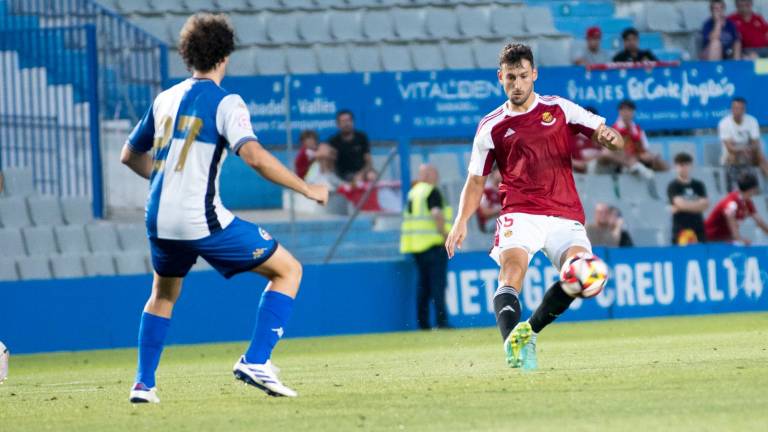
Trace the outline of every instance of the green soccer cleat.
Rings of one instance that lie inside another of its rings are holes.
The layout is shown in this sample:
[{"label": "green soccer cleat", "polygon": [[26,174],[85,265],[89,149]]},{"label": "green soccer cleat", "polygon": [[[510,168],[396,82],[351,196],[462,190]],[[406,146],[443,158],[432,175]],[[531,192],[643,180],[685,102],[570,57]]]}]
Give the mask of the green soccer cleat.
[{"label": "green soccer cleat", "polygon": [[[530,324],[527,321],[518,323],[504,342],[504,347],[508,366],[512,368],[519,368],[523,367],[523,359],[522,354],[524,350],[529,343],[533,334]],[[534,362],[535,360],[535,347],[534,349]]]}]

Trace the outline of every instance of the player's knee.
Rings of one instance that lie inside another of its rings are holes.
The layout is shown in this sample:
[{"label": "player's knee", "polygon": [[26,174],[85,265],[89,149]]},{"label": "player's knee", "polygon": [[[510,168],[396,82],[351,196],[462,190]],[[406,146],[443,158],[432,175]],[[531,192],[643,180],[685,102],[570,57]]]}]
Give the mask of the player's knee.
[{"label": "player's knee", "polygon": [[301,263],[291,255],[286,255],[278,269],[277,277],[288,280],[295,281],[296,284],[300,283],[303,273],[303,267]]}]

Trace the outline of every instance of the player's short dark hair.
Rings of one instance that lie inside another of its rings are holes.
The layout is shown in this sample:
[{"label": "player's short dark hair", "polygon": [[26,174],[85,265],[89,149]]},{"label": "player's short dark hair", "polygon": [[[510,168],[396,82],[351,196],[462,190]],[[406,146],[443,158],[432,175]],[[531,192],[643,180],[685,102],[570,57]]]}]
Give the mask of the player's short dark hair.
[{"label": "player's short dark hair", "polygon": [[623,110],[621,109],[628,108],[634,110],[636,110],[636,104],[632,101],[628,99],[625,99],[620,102],[618,106],[618,110]]},{"label": "player's short dark hair", "polygon": [[336,120],[338,120],[341,116],[345,115],[349,115],[354,121],[354,115],[351,110],[347,109],[340,109],[336,114]]},{"label": "player's short dark hair", "polygon": [[677,165],[688,164],[692,164],[693,162],[693,158],[689,153],[685,152],[680,152],[675,155],[674,159],[674,163]]},{"label": "player's short dark hair", "polygon": [[742,173],[738,178],[737,182],[739,190],[742,192],[757,188],[759,184],[757,178],[754,174],[750,173]]},{"label": "player's short dark hair", "polygon": [[743,104],[745,105],[747,104],[747,100],[743,97],[739,96],[737,96],[732,99],[732,103],[734,102],[738,102]]},{"label": "player's short dark hair", "polygon": [[201,72],[207,72],[213,69],[234,51],[234,30],[225,14],[198,13],[189,17],[181,30],[178,47],[179,53],[188,68]]},{"label": "player's short dark hair", "polygon": [[305,129],[300,133],[299,140],[301,142],[305,141],[307,139],[314,139],[315,141],[319,141],[319,137],[318,133],[314,130],[309,129]]},{"label": "player's short dark hair", "polygon": [[499,57],[499,65],[501,66],[505,64],[512,65],[520,65],[522,60],[528,60],[532,68],[534,67],[534,58],[533,53],[530,47],[524,44],[515,43],[511,43],[504,46],[501,51]]},{"label": "player's short dark hair", "polygon": [[639,34],[638,30],[633,27],[629,27],[624,30],[623,31],[621,35],[622,39],[622,40],[626,40],[629,36],[633,35],[639,38]]},{"label": "player's short dark hair", "polygon": [[710,6],[714,4],[725,4],[725,1],[723,0],[710,0]]}]

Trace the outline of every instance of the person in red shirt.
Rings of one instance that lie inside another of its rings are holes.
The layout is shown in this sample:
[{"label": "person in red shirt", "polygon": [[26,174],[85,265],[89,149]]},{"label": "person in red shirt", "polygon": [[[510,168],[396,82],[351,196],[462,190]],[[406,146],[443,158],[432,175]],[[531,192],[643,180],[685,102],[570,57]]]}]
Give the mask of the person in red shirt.
[{"label": "person in red shirt", "polygon": [[736,4],[737,12],[729,16],[728,20],[735,24],[741,37],[744,58],[768,57],[768,24],[761,15],[753,12],[753,4],[752,0],[736,0]]},{"label": "person in red shirt", "polygon": [[759,192],[757,177],[750,173],[745,173],[738,179],[738,190],[728,194],[715,206],[705,222],[706,235],[709,241],[718,242],[736,242],[749,245],[751,240],[740,235],[740,223],[748,217],[752,217],[756,223],[764,232],[768,233],[768,225],[757,212],[751,198]]},{"label": "person in red shirt", "polygon": [[618,132],[606,126],[604,118],[593,114],[572,102],[556,96],[541,96],[533,91],[538,74],[530,47],[522,44],[507,44],[501,51],[497,76],[509,100],[481,120],[476,132],[466,182],[462,191],[458,215],[446,241],[449,258],[460,248],[467,234],[467,222],[479,207],[487,177],[495,164],[499,169],[502,179],[499,189],[502,205],[501,216],[496,220],[497,229],[491,256],[500,266],[499,283],[493,301],[497,323],[502,337],[509,367],[535,368],[535,335],[567,309],[574,299],[563,290],[559,280],[546,292],[539,307],[527,322],[520,322],[521,308],[518,298],[531,258],[542,249],[558,270],[567,259],[578,253],[592,251],[584,226],[584,212],[573,179],[571,161],[570,136],[577,132],[587,135],[601,145],[613,149],[620,149],[624,144]]},{"label": "person in red shirt", "polygon": [[652,171],[667,171],[669,168],[668,164],[659,155],[648,150],[648,142],[646,134],[643,130],[634,120],[636,109],[636,105],[630,100],[624,100],[618,106],[619,116],[612,127],[620,133],[624,141],[624,153],[621,157],[623,168],[630,173],[639,174],[645,177],[652,177]]},{"label": "person in red shirt", "polygon": [[303,130],[299,136],[300,146],[294,161],[295,172],[301,179],[311,179],[331,184],[337,183],[333,181],[324,181],[331,177],[335,177],[333,174],[333,149],[326,144],[319,143],[318,133],[313,130]]}]

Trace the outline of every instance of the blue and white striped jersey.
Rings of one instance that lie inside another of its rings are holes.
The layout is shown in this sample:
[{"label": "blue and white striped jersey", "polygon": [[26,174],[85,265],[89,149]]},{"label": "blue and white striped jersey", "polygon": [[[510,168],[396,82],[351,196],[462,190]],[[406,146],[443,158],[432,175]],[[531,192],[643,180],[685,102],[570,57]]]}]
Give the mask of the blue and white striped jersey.
[{"label": "blue and white striped jersey", "polygon": [[235,217],[222,204],[219,194],[219,179],[221,166],[226,156],[225,149],[237,153],[242,145],[251,140],[256,140],[250,120],[250,115],[242,98],[238,95],[229,93],[210,80],[190,78],[159,94],[148,111],[129,136],[127,143],[132,151],[139,153],[153,151],[154,167],[150,179],[150,189],[146,207],[146,224],[150,238],[185,240],[197,240],[208,236],[227,227]]}]

